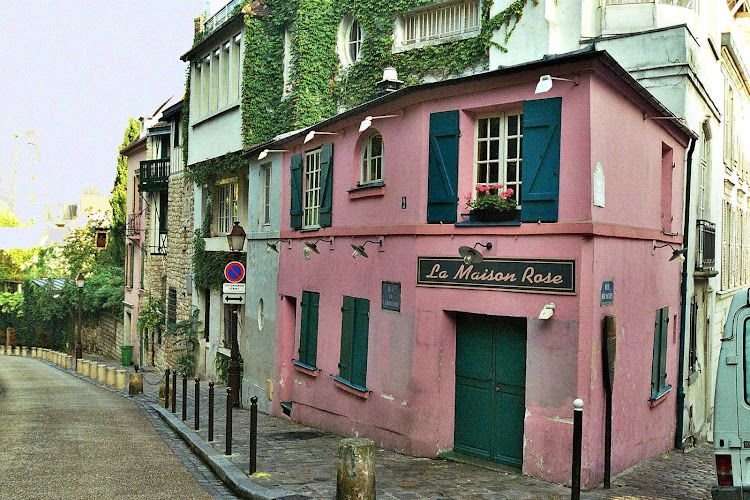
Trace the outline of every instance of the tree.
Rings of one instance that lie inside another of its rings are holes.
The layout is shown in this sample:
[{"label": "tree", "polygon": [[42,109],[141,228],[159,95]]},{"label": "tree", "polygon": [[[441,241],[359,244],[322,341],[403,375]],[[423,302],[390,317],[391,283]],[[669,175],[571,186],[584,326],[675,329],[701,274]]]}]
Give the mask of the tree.
[{"label": "tree", "polygon": [[[117,173],[114,182],[111,201],[112,211],[111,231],[109,244],[114,261],[124,267],[125,257],[124,243],[127,212],[127,157],[118,154],[117,167]],[[140,122],[130,117],[128,125],[125,130],[123,142],[120,148],[121,149],[127,146],[140,135]]]},{"label": "tree", "polygon": [[0,227],[20,227],[21,223],[19,219],[11,212],[9,208],[4,211],[0,210]]}]

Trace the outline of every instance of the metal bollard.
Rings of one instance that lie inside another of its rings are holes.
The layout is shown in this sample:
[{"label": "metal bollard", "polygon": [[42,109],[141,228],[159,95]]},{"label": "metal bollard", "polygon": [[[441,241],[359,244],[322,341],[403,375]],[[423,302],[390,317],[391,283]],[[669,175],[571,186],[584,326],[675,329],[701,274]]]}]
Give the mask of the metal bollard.
[{"label": "metal bollard", "polygon": [[177,381],[177,372],[174,368],[172,371],[172,388],[173,386],[172,395],[172,410],[171,410],[173,414],[176,413],[176,403]]},{"label": "metal bollard", "polygon": [[165,386],[164,407],[169,410],[170,392],[170,371],[168,367],[165,371]]},{"label": "metal bollard", "polygon": [[209,428],[208,431],[208,442],[213,441],[214,433],[214,382],[210,380],[209,385],[209,399],[208,406],[209,404],[208,412],[209,410],[208,421]]},{"label": "metal bollard", "polygon": [[195,389],[194,418],[194,428],[197,432],[200,427],[199,423],[200,413],[200,379],[196,377],[195,380]]},{"label": "metal bollard", "polygon": [[226,414],[226,436],[225,455],[232,455],[232,408],[233,404],[232,397],[232,391],[231,387],[227,387]]},{"label": "metal bollard", "polygon": [[186,421],[187,415],[187,376],[184,372],[182,375],[182,422]]},{"label": "metal bollard", "polygon": [[250,420],[250,430],[249,453],[249,473],[253,475],[256,471],[257,465],[257,419],[258,409],[257,405],[258,399],[255,395],[251,397]]},{"label": "metal bollard", "polygon": [[572,468],[571,491],[571,500],[580,500],[581,453],[582,443],[582,422],[584,401],[577,399],[573,401],[574,407],[573,447]]}]

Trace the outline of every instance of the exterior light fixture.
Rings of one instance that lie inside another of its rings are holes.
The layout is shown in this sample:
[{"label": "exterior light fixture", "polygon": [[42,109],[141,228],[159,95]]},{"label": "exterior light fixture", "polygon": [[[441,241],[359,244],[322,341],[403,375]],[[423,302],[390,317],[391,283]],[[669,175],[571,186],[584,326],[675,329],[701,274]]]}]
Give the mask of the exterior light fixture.
[{"label": "exterior light fixture", "polygon": [[667,243],[662,245],[658,245],[654,244],[653,250],[660,248],[668,247],[672,250],[672,254],[668,261],[678,260],[681,263],[685,262],[686,258],[685,256],[687,253],[687,246],[680,249],[675,249],[671,244]]},{"label": "exterior light fixture", "polygon": [[486,245],[478,242],[472,247],[466,246],[461,246],[459,249],[459,253],[463,260],[466,265],[478,264],[483,261],[483,257],[481,253],[475,249],[478,245],[488,250],[492,250],[492,243],[488,242]]},{"label": "exterior light fixture", "polygon": [[241,252],[243,250],[245,241],[246,233],[238,221],[234,221],[232,229],[227,236],[228,244],[230,251],[237,253]]},{"label": "exterior light fixture", "polygon": [[312,130],[305,136],[304,143],[305,144],[306,144],[312,140],[316,135],[338,135],[338,133],[336,132],[332,132],[318,131]]},{"label": "exterior light fixture", "polygon": [[377,244],[382,247],[382,240],[375,241],[373,240],[367,240],[361,245],[350,244],[354,251],[351,256],[356,259],[360,256],[367,258],[369,257],[366,252],[364,247],[369,243]]},{"label": "exterior light fixture", "polygon": [[291,245],[291,239],[278,239],[271,242],[267,242],[267,253],[276,252],[274,253],[279,253],[278,247],[278,243],[283,242],[287,242]]},{"label": "exterior light fixture", "polygon": [[554,313],[555,307],[555,303],[551,302],[553,303],[546,304],[542,309],[539,314],[538,319],[543,320],[547,320],[551,318]]},{"label": "exterior light fixture", "polygon": [[392,115],[371,116],[367,116],[361,123],[359,128],[359,132],[363,132],[369,128],[372,124],[372,120],[390,118],[402,116],[397,114],[390,114]]},{"label": "exterior light fixture", "polygon": [[309,261],[311,253],[321,254],[317,247],[317,243],[323,241],[323,242],[332,243],[332,240],[328,239],[319,238],[313,243],[305,242],[305,247],[303,250],[303,258]]},{"label": "exterior light fixture", "polygon": [[258,160],[260,160],[265,159],[268,155],[270,153],[275,153],[288,152],[288,150],[282,149],[264,149],[264,150],[260,152],[258,156]]},{"label": "exterior light fixture", "polygon": [[572,82],[576,86],[580,84],[577,77],[573,79],[554,77],[550,75],[542,75],[537,85],[535,90],[535,94],[546,93],[551,89],[553,84],[552,80],[567,81]]},{"label": "exterior light fixture", "polygon": [[80,272],[76,279],[76,286],[79,288],[83,288],[85,284],[85,278],[83,274],[81,273]]}]

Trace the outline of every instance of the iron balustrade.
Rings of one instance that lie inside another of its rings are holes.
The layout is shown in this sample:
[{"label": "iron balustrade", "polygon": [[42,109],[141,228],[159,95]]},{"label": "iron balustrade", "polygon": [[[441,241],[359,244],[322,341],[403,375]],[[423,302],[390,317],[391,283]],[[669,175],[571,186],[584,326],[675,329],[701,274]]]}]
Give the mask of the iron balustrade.
[{"label": "iron balustrade", "polygon": [[148,246],[152,255],[165,255],[167,252],[167,239],[168,233],[165,231],[161,231],[153,234],[153,244]]},{"label": "iron balustrade", "polygon": [[706,271],[715,269],[715,235],[716,233],[715,224],[709,221],[699,219],[697,222],[697,242],[696,271]]},{"label": "iron balustrade", "polygon": [[212,32],[225,23],[231,18],[232,11],[241,3],[241,0],[231,0],[211,17],[204,22],[204,32],[207,36]]},{"label": "iron balustrade", "polygon": [[132,213],[127,215],[126,232],[126,236],[133,240],[140,239],[141,231],[141,213]]},{"label": "iron balustrade", "polygon": [[140,181],[139,188],[141,192],[152,191],[162,191],[167,190],[170,171],[170,158],[165,159],[151,160],[145,160],[140,162]]}]

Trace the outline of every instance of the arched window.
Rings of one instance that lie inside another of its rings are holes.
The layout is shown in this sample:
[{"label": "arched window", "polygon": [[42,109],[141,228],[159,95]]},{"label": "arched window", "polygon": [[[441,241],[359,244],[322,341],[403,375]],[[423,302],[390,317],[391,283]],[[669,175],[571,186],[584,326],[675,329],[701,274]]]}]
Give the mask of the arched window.
[{"label": "arched window", "polygon": [[364,32],[358,21],[354,19],[349,26],[348,39],[348,54],[349,58],[352,63],[358,60],[359,58],[362,41],[364,37]]},{"label": "arched window", "polygon": [[340,59],[342,65],[346,67],[354,63],[359,59],[362,43],[365,36],[364,30],[359,22],[350,14],[343,18],[339,26],[337,37],[337,49]]},{"label": "arched window", "polygon": [[361,167],[360,184],[367,184],[375,182],[382,182],[383,178],[383,139],[379,132],[375,132],[368,137],[362,147],[361,160]]}]

